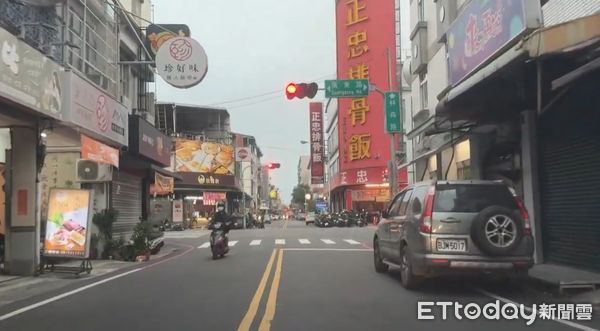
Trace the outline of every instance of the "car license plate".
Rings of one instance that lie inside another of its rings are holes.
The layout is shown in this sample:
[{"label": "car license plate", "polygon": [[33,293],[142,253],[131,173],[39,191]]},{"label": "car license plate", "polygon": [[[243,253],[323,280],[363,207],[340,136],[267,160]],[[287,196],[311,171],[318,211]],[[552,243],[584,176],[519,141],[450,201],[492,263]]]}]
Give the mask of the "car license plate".
[{"label": "car license plate", "polygon": [[466,242],[467,241],[463,240],[438,239],[437,242],[437,251],[446,252],[466,252]]}]

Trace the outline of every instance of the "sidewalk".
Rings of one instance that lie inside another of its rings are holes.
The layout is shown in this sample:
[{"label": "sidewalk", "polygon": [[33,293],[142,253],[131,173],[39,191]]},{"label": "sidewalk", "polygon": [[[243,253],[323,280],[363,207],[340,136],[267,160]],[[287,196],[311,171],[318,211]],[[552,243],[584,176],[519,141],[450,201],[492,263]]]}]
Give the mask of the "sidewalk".
[{"label": "sidewalk", "polygon": [[[600,273],[583,270],[568,266],[552,264],[538,264],[529,270],[529,277],[533,280],[545,285],[549,285],[558,288],[560,296],[565,295],[567,291],[579,291],[580,293],[571,297],[572,301],[578,303],[585,303],[600,304]],[[582,290],[587,292],[581,293]]]}]

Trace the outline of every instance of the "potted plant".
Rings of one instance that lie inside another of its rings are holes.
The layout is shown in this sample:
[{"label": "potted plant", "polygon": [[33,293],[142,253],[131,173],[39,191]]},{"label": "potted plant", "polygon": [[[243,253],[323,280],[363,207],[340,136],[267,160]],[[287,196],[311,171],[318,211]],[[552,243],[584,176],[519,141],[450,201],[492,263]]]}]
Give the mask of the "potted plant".
[{"label": "potted plant", "polygon": [[113,251],[114,249],[119,247],[118,242],[114,242],[112,238],[112,231],[113,225],[117,220],[118,215],[118,211],[112,208],[107,208],[109,209],[104,209],[99,212],[94,214],[92,220],[93,224],[97,226],[99,230],[99,241],[102,240],[104,248],[102,254],[102,258],[106,259],[110,256],[114,256]]},{"label": "potted plant", "polygon": [[149,222],[141,220],[134,228],[134,231],[131,239],[133,246],[136,261],[148,261],[150,257],[151,253],[149,247],[149,237],[151,230],[151,226]]}]

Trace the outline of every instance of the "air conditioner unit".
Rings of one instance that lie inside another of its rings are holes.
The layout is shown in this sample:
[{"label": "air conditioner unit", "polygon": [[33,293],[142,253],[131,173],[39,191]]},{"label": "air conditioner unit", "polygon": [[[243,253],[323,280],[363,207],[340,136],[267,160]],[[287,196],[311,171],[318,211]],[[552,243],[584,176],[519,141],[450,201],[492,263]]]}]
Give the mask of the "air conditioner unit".
[{"label": "air conditioner unit", "polygon": [[89,160],[79,159],[76,165],[77,172],[76,177],[78,182],[89,183],[104,182],[108,182],[112,180],[112,166],[108,164],[104,164]]}]

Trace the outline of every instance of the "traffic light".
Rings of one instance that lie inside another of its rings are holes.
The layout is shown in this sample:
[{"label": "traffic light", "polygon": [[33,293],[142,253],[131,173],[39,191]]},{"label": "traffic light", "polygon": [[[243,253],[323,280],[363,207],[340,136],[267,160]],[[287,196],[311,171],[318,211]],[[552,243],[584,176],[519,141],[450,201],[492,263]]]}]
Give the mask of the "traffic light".
[{"label": "traffic light", "polygon": [[288,99],[290,100],[296,97],[301,99],[306,97],[310,99],[314,98],[318,90],[318,84],[313,82],[314,83],[298,83],[300,84],[293,83],[289,83],[286,87],[285,92]]},{"label": "traffic light", "polygon": [[267,166],[267,168],[272,170],[273,169],[277,169],[281,167],[280,163],[268,163]]}]

